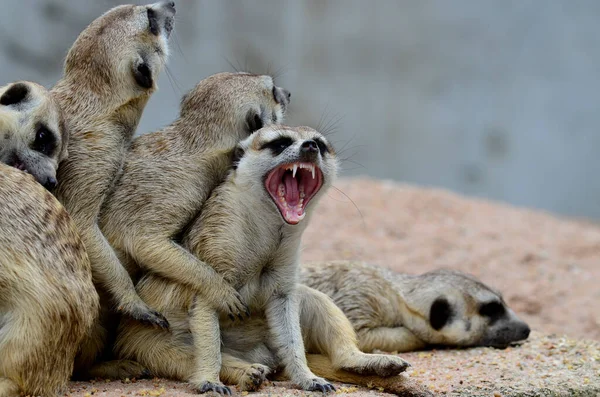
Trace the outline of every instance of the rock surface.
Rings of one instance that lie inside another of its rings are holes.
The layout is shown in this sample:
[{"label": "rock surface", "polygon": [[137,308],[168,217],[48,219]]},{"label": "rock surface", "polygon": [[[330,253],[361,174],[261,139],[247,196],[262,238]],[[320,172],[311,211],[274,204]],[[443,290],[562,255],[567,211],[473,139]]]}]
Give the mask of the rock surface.
[{"label": "rock surface", "polygon": [[[443,266],[468,271],[503,292],[508,303],[535,331],[523,345],[501,350],[486,348],[418,352],[401,355],[413,365],[400,381],[419,385],[435,395],[470,396],[600,396],[600,318],[600,227],[557,218],[548,214],[464,197],[442,190],[420,188],[368,179],[340,180],[321,203],[305,235],[302,260],[351,259],[364,260],[404,272],[419,273]],[[196,396],[188,384],[156,379],[131,382],[72,382],[69,394],[75,396]],[[294,389],[289,383],[271,382],[254,396],[279,396],[322,395]],[[357,397],[390,395],[377,389],[336,384],[339,394]],[[548,334],[568,334],[570,338]]]}]

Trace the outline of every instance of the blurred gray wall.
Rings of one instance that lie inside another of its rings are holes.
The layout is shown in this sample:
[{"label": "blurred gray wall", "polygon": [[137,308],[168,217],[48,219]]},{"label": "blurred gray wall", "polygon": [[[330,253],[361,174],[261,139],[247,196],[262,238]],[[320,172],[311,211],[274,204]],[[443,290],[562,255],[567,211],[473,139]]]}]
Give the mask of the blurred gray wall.
[{"label": "blurred gray wall", "polygon": [[[293,93],[288,123],[316,125],[331,131],[331,138],[343,152],[345,175],[361,174],[447,188],[465,193],[566,214],[600,219],[600,110],[600,0],[549,1],[545,0],[417,0],[405,1],[327,0],[283,1],[179,0],[177,22],[169,71],[160,80],[160,91],[152,98],[140,126],[140,134],[156,129],[175,119],[180,96],[202,78],[216,72],[237,68],[278,74],[276,81]],[[80,30],[99,14],[119,2],[107,0],[3,0],[0,18],[0,76],[3,83],[18,79],[33,79],[50,87],[60,76],[62,58]]]}]

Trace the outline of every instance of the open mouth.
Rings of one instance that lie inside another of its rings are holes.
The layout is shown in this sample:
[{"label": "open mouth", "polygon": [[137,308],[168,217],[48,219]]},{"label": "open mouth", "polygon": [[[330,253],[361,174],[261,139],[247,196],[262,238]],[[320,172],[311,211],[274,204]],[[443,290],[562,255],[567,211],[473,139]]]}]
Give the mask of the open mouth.
[{"label": "open mouth", "polygon": [[286,222],[293,225],[297,224],[305,217],[305,208],[322,186],[323,177],[321,169],[312,163],[302,162],[295,162],[297,163],[286,164],[274,169],[268,174],[265,182],[265,186]]}]

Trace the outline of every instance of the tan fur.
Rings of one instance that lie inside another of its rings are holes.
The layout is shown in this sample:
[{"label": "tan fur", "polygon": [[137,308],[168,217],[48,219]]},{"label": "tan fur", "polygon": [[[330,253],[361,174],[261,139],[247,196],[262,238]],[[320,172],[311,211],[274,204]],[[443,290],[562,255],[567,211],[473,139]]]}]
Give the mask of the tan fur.
[{"label": "tan fur", "polygon": [[[308,127],[282,127],[272,126],[260,130],[240,144],[236,150],[236,170],[231,172],[225,182],[215,189],[182,241],[197,257],[209,264],[231,285],[238,291],[252,312],[252,317],[241,324],[229,321],[192,289],[154,274],[146,275],[137,286],[141,297],[153,307],[165,313],[172,326],[170,331],[156,330],[127,321],[123,323],[116,348],[124,358],[135,359],[150,369],[155,375],[187,380],[200,391],[215,390],[222,392],[226,390],[220,381],[239,384],[242,389],[253,390],[259,387],[268,372],[283,368],[290,379],[307,390],[331,390],[331,385],[311,373],[306,364],[305,349],[327,354],[338,369],[389,376],[404,370],[408,364],[397,357],[363,354],[356,345],[356,336],[344,315],[324,294],[297,284],[297,258],[301,236],[316,203],[335,177],[337,164],[333,149],[305,161],[313,161],[323,172],[323,186],[306,208],[306,219],[295,225],[286,224],[266,191],[263,179],[272,169],[304,158],[299,146],[314,139],[326,142],[323,136]],[[282,137],[286,137],[294,142],[280,156],[263,147]],[[311,329],[316,322],[318,329]]]},{"label": "tan fur", "polygon": [[[439,270],[416,276],[394,273],[385,269],[359,262],[335,261],[331,262],[306,264],[302,266],[301,282],[326,294],[340,307],[351,322],[358,335],[361,350],[368,352],[375,350],[403,352],[417,350],[429,345],[468,346],[505,346],[514,341],[526,339],[530,329],[506,304],[499,293],[471,276],[457,271]],[[439,329],[434,329],[431,322],[433,304],[441,299],[447,301],[451,313],[448,321]],[[494,302],[500,310],[494,317],[480,313],[483,304]]]},{"label": "tan fur", "polygon": [[[174,8],[166,2],[147,6],[124,5],[114,8],[92,22],[79,36],[69,51],[65,63],[64,76],[51,91],[64,111],[69,132],[69,157],[61,163],[58,172],[59,183],[56,195],[72,216],[90,258],[94,281],[102,297],[103,312],[108,313],[114,304],[118,311],[134,318],[163,326],[167,325],[163,317],[150,309],[136,294],[132,281],[98,227],[97,220],[102,204],[118,176],[124,157],[147,101],[156,88],[156,80],[166,61],[168,53],[167,39],[173,22]],[[103,320],[80,356],[76,368],[84,373],[89,369],[103,345],[104,325]],[[149,9],[156,29],[152,33]]]},{"label": "tan fur", "polygon": [[22,393],[29,395],[54,396],[63,391],[72,372],[74,357],[83,339],[90,331],[98,315],[99,299],[92,282],[90,264],[83,245],[68,214],[56,199],[29,175],[2,164],[0,168],[0,397],[15,397]]},{"label": "tan fur", "polygon": [[0,88],[0,162],[20,169],[33,175],[38,182],[50,189],[56,187],[56,172],[59,162],[66,158],[67,154],[68,133],[64,125],[63,113],[55,100],[45,88],[36,83],[25,81],[18,81]]},{"label": "tan fur", "polygon": [[240,315],[246,310],[237,292],[224,281],[222,277],[179,245],[176,239],[189,222],[196,216],[212,189],[223,180],[231,164],[231,155],[236,144],[260,126],[281,122],[289,99],[286,91],[273,85],[272,77],[238,73],[219,73],[203,80],[183,98],[179,118],[163,130],[138,137],[134,141],[125,163],[122,176],[102,212],[101,227],[106,236],[127,264],[132,275],[136,275],[138,264],[145,271],[150,271],[191,287],[203,296],[204,301],[221,312],[232,315]]}]

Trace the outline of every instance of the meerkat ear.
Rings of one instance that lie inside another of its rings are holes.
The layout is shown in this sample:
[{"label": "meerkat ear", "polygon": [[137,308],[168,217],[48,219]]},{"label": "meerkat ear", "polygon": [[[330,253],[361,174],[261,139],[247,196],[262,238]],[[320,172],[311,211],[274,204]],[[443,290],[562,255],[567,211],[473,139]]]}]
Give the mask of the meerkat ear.
[{"label": "meerkat ear", "polygon": [[6,106],[17,104],[23,101],[27,97],[29,90],[26,84],[22,83],[15,83],[9,88],[5,92],[0,99],[0,104]]},{"label": "meerkat ear", "polygon": [[239,145],[234,149],[232,156],[232,160],[233,170],[237,169],[239,162],[245,153],[245,152],[244,148]]},{"label": "meerkat ear", "polygon": [[133,73],[136,81],[141,87],[148,89],[152,88],[153,84],[153,80],[151,70],[146,62],[142,61],[134,67]]},{"label": "meerkat ear", "polygon": [[247,125],[248,133],[251,134],[260,129],[263,128],[264,125],[260,114],[256,113],[257,112],[253,109],[252,109],[247,113],[246,117],[246,121]]},{"label": "meerkat ear", "polygon": [[430,309],[430,314],[429,318],[431,326],[435,330],[439,330],[447,324],[451,318],[452,312],[450,304],[446,298],[442,297],[438,297],[433,303]]}]

